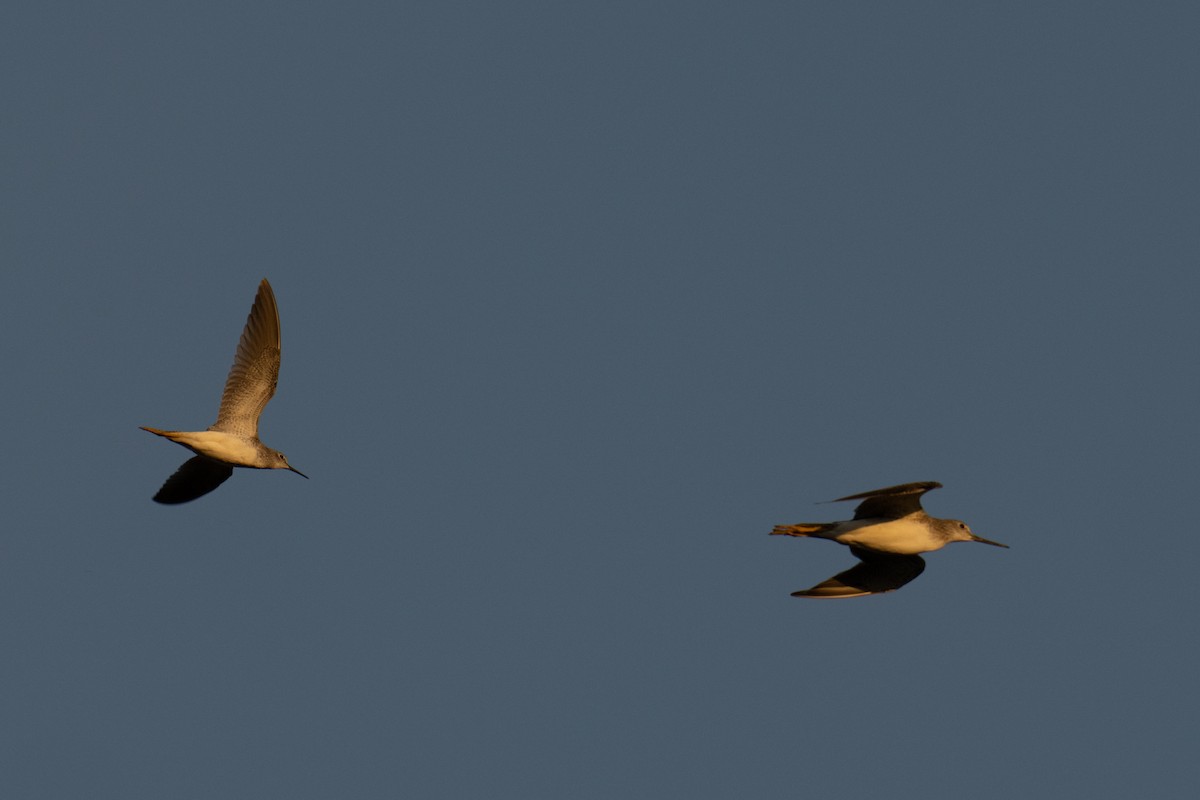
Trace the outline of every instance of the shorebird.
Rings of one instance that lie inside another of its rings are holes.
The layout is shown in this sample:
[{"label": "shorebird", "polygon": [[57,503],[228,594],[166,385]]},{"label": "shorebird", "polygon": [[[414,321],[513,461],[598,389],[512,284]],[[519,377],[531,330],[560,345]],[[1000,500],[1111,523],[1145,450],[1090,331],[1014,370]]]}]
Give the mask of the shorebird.
[{"label": "shorebird", "polygon": [[275,392],[280,364],[281,346],[279,315],[274,293],[265,278],[260,285],[237,348],[234,361],[227,378],[216,422],[206,430],[197,432],[169,431],[148,427],[142,429],[171,440],[193,451],[197,455],[184,463],[163,485],[153,499],[162,504],[178,504],[193,500],[212,491],[231,476],[234,466],[261,469],[287,469],[307,478],[303,473],[289,465],[284,454],[264,445],[257,436],[258,419]]},{"label": "shorebird", "polygon": [[917,554],[937,550],[952,542],[971,541],[1007,548],[1009,546],[974,535],[963,521],[931,517],[924,512],[920,501],[921,495],[943,485],[933,481],[904,484],[847,496],[830,502],[863,500],[856,508],[854,520],[824,523],[805,523],[775,526],[771,534],[828,539],[848,546],[861,563],[809,589],[792,593],[795,597],[830,598],[854,597],[893,591],[918,577],[925,568],[925,561]]}]

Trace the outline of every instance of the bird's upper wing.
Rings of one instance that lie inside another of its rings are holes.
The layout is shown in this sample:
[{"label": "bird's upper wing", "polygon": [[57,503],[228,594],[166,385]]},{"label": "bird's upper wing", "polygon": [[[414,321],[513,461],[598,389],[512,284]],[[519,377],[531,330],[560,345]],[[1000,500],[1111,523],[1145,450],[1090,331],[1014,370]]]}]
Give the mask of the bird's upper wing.
[{"label": "bird's upper wing", "polygon": [[279,314],[274,294],[265,278],[261,283],[238,345],[233,364],[227,378],[217,420],[211,429],[247,436],[257,436],[258,418],[276,390],[281,354],[281,340]]},{"label": "bird's upper wing", "polygon": [[942,487],[940,483],[931,481],[904,484],[866,492],[839,498],[833,502],[853,500],[863,500],[855,509],[854,519],[897,519],[922,510],[920,499],[925,492]]},{"label": "bird's upper wing", "polygon": [[839,598],[854,597],[893,591],[913,580],[923,572],[926,563],[920,556],[884,554],[851,546],[851,551],[862,560],[859,564],[809,589],[792,593],[795,597],[826,598]]}]

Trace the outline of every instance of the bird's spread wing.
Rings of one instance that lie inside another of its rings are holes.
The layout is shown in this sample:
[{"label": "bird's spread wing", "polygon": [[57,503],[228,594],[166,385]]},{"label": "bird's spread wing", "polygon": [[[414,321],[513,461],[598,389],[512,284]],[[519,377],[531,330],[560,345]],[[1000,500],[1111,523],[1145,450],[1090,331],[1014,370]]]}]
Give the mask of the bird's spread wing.
[{"label": "bird's spread wing", "polygon": [[246,436],[257,436],[258,418],[276,390],[281,354],[281,340],[279,314],[274,294],[265,278],[261,283],[236,351],[235,358],[226,382],[217,420],[211,429]]},{"label": "bird's spread wing", "polygon": [[841,598],[862,596],[892,591],[899,588],[919,576],[925,568],[925,562],[920,556],[883,554],[852,546],[851,550],[862,562],[809,589],[792,593],[795,597],[826,598]]},{"label": "bird's spread wing", "polygon": [[920,499],[924,493],[943,486],[936,481],[904,484],[866,492],[839,498],[833,502],[853,500],[863,500],[855,509],[854,519],[897,519],[922,510]]},{"label": "bird's spread wing", "polygon": [[196,456],[185,462],[163,485],[152,500],[165,504],[178,504],[193,500],[212,491],[232,475],[233,466],[202,456]]}]

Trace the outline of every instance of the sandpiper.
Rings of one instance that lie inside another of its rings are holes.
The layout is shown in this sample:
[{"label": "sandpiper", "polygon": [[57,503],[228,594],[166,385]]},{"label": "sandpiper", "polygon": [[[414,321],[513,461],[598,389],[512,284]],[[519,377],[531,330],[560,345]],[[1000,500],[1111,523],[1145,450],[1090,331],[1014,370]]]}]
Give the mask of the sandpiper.
[{"label": "sandpiper", "polygon": [[234,467],[265,469],[287,469],[308,478],[289,464],[284,454],[264,445],[257,436],[258,418],[276,390],[281,354],[280,324],[277,304],[271,287],[265,278],[261,283],[237,348],[234,361],[227,378],[216,423],[204,431],[192,432],[159,430],[148,426],[141,429],[168,438],[198,454],[184,463],[163,485],[153,499],[163,504],[178,504],[193,500],[213,490],[230,477]]},{"label": "sandpiper", "polygon": [[834,501],[863,500],[856,508],[854,520],[823,523],[806,523],[776,526],[771,534],[829,539],[848,546],[861,563],[809,589],[792,593],[795,597],[830,598],[854,597],[893,591],[915,579],[925,569],[925,561],[917,554],[937,550],[952,542],[971,541],[1007,548],[1009,546],[974,535],[963,521],[931,517],[924,512],[919,498],[926,492],[941,487],[941,483],[929,481],[904,484],[847,496]]}]

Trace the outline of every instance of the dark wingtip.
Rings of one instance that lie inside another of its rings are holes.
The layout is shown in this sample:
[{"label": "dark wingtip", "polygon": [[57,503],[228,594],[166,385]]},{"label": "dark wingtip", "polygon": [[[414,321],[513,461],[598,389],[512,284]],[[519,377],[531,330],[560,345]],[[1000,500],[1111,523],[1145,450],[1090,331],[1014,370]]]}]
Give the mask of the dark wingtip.
[{"label": "dark wingtip", "polygon": [[829,502],[838,502],[862,499],[878,496],[892,496],[910,494],[919,494],[943,487],[942,483],[935,481],[926,481],[901,484],[842,497]]}]

